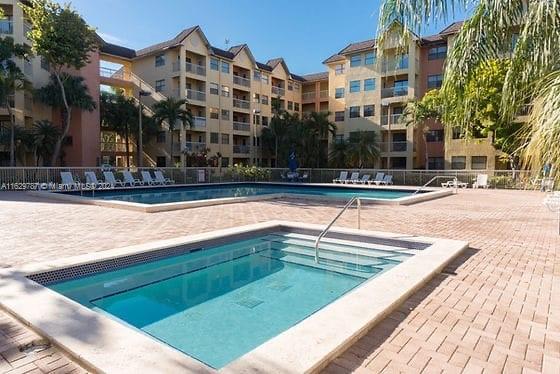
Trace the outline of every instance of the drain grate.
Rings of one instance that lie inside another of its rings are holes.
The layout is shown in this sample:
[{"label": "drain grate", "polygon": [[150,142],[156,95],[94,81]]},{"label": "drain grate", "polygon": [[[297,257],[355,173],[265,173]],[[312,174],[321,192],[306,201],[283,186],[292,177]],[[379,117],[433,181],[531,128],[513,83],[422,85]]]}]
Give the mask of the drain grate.
[{"label": "drain grate", "polygon": [[263,303],[264,301],[259,299],[250,297],[246,297],[246,298],[236,301],[235,303],[239,305],[247,308],[252,309]]}]

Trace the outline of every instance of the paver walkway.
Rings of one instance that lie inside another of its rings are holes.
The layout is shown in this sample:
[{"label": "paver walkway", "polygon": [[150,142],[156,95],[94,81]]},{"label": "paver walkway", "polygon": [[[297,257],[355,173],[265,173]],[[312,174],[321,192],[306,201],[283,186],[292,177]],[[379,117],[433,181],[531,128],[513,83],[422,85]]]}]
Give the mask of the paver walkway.
[{"label": "paver walkway", "polygon": [[[467,190],[458,195],[405,207],[371,206],[362,211],[362,227],[366,229],[467,240],[471,243],[471,249],[407,301],[403,305],[337,358],[324,370],[329,373],[364,372],[455,372],[560,373],[560,238],[555,215],[542,206],[543,195],[537,192],[515,191]],[[7,267],[150,241],[275,219],[290,220],[312,223],[326,223],[338,210],[337,204],[322,205],[297,201],[275,201],[235,204],[153,214],[149,214],[92,206],[47,202],[19,193],[0,193],[0,267]],[[39,364],[48,358],[27,356],[16,359],[10,354],[20,342],[38,338],[0,310],[0,372],[48,372],[53,369]],[[355,227],[355,212],[348,211],[338,224],[342,226]],[[52,347],[44,355],[52,354],[53,360],[68,360]],[[68,362],[66,371],[83,370]]]}]

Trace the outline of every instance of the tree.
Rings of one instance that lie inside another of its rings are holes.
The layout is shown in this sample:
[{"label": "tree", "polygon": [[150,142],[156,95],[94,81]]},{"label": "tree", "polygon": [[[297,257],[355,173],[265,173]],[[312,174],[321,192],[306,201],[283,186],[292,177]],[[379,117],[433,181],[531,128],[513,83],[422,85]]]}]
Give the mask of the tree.
[{"label": "tree", "polygon": [[[186,104],[188,104],[188,101],[184,99],[178,99],[170,97],[162,101],[155,103],[152,108],[154,112],[153,118],[156,124],[160,126],[166,121],[169,125],[169,130],[172,136],[174,130],[179,130],[181,135],[179,136],[183,136],[183,131],[185,127],[190,128],[193,124],[193,117],[191,112],[189,109],[185,109]],[[176,128],[178,124],[180,128]]]},{"label": "tree", "polygon": [[350,133],[350,136],[348,140],[348,156],[351,166],[359,168],[373,168],[377,159],[379,158],[380,153],[377,141],[377,133],[373,131],[358,131]]},{"label": "tree", "polygon": [[34,123],[31,133],[31,146],[34,151],[36,159],[36,165],[39,166],[39,161],[42,160],[43,166],[49,166],[50,161],[55,149],[57,140],[60,136],[60,128],[56,126],[51,122],[47,120],[41,120]]},{"label": "tree", "polygon": [[133,98],[127,97],[123,94],[122,90],[118,90],[115,94],[107,92],[102,92],[100,96],[100,116],[102,125],[122,136],[125,138],[126,156],[126,161],[127,167],[130,167],[130,130],[134,125],[138,123],[138,112],[136,104]]},{"label": "tree", "polygon": [[337,141],[332,144],[331,152],[329,154],[329,165],[334,168],[344,168],[349,166],[349,143],[346,141]]},{"label": "tree", "polygon": [[415,100],[408,103],[403,113],[403,121],[406,126],[413,126],[421,131],[425,150],[425,168],[428,169],[429,161],[429,155],[427,141],[427,132],[430,130],[429,125],[429,120],[435,120],[439,121],[441,118],[441,98],[438,90],[429,90],[421,100]]},{"label": "tree", "polygon": [[312,153],[311,158],[315,160],[314,167],[324,167],[328,160],[328,140],[329,136],[335,137],[337,129],[336,124],[335,124],[329,120],[330,112],[312,112],[304,119],[303,124],[305,128],[309,129],[308,135],[310,138],[310,148],[306,148]]},{"label": "tree", "polygon": [[0,127],[0,144],[8,146],[13,142],[14,146],[14,157],[21,162],[25,162],[25,153],[33,148],[31,146],[31,141],[32,141],[30,132],[22,126],[16,124],[14,127],[10,126],[9,131],[3,131]]},{"label": "tree", "polygon": [[59,89],[63,109],[62,132],[55,146],[52,158],[52,164],[55,165],[60,153],[63,141],[68,134],[71,122],[73,106],[66,90],[67,86],[65,79],[70,79],[71,75],[63,73],[67,69],[79,70],[87,65],[90,61],[90,54],[98,49],[98,39],[94,29],[88,26],[84,19],[67,4],[62,6],[51,0],[31,0],[30,4],[21,3],[20,5],[32,25],[32,29],[27,36],[30,41],[34,53],[41,56],[48,62]]},{"label": "tree", "polygon": [[12,108],[15,92],[23,90],[29,90],[31,85],[21,70],[16,64],[13,59],[18,58],[28,59],[29,50],[24,45],[16,44],[11,37],[0,38],[0,105],[7,110],[11,125],[10,130],[10,166],[15,166],[16,160],[15,154],[16,148],[16,123],[14,114]]},{"label": "tree", "polygon": [[[528,103],[532,108],[528,122],[524,125],[523,156],[525,163],[534,169],[540,171],[544,163],[550,162],[560,166],[560,148],[557,143],[560,138],[560,109],[558,95],[560,85],[560,0],[479,0],[474,2],[475,6],[472,16],[465,22],[455,39],[446,61],[444,82],[441,90],[444,98],[443,119],[447,126],[460,126],[466,134],[473,131],[473,112],[467,107],[458,115],[452,104],[463,101],[467,85],[481,64],[509,55],[511,61],[506,71],[499,110],[500,119],[506,123],[511,122]],[[396,20],[400,26],[401,48],[411,39],[412,33],[421,34],[422,28],[435,21],[447,20],[456,9],[474,4],[461,0],[431,0],[420,2],[413,0],[384,0],[380,13],[378,49],[381,54],[388,39],[386,31]],[[556,167],[553,172],[557,173],[560,168]]]}]

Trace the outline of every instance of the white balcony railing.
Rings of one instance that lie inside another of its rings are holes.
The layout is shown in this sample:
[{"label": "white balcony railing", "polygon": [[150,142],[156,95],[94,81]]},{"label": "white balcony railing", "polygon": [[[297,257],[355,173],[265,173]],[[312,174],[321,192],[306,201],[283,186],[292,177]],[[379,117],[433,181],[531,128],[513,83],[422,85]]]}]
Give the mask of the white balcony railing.
[{"label": "white balcony railing", "polygon": [[184,150],[187,152],[193,152],[197,153],[200,152],[204,152],[206,149],[206,143],[202,142],[186,142]]},{"label": "white balcony railing", "polygon": [[234,98],[233,101],[233,107],[244,109],[250,109],[250,102],[248,101]]},{"label": "white balcony railing", "polygon": [[246,145],[233,145],[233,153],[236,154],[249,154],[250,152],[250,146]]},{"label": "white balcony railing", "polygon": [[272,93],[275,95],[284,96],[285,94],[285,89],[281,87],[276,86],[272,86],[271,89]]},{"label": "white balcony railing", "polygon": [[234,121],[233,124],[233,130],[235,131],[239,131],[250,132],[250,123],[244,122],[238,122]]},{"label": "white balcony railing", "polygon": [[186,89],[186,98],[189,100],[206,101],[206,94],[203,92],[190,89]]},{"label": "white balcony railing", "polygon": [[328,90],[323,90],[321,91],[320,92],[320,98],[328,98]]},{"label": "white balcony railing", "polygon": [[390,87],[382,89],[381,94],[382,98],[396,97],[403,96],[407,96],[408,94],[408,87],[404,87],[398,86],[400,87]]},{"label": "white balcony railing", "polygon": [[13,34],[13,21],[4,19],[5,20],[0,20],[0,34]]},{"label": "white balcony railing", "polygon": [[315,99],[316,95],[316,93],[314,92],[306,92],[302,94],[302,97],[303,101],[311,101]]},{"label": "white balcony railing", "polygon": [[250,79],[245,78],[240,76],[234,75],[233,78],[233,83],[239,85],[247,87],[250,87]]},{"label": "white balcony railing", "polygon": [[206,70],[205,66],[194,64],[187,62],[186,63],[186,72],[195,74],[197,75],[206,76]]},{"label": "white balcony railing", "polygon": [[204,117],[193,116],[193,122],[191,128],[193,129],[197,129],[204,130],[206,127],[206,118]]},{"label": "white balcony railing", "polygon": [[390,124],[391,125],[399,124],[401,122],[402,118],[402,114],[393,114],[391,115],[383,115],[381,118],[381,124],[385,126]]}]

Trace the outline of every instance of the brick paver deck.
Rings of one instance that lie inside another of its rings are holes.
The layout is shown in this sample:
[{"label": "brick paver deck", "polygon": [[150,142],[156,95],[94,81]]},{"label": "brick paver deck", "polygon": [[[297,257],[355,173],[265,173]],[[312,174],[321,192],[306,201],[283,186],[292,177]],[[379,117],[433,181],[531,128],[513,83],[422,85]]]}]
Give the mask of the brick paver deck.
[{"label": "brick paver deck", "polygon": [[[406,207],[374,206],[365,208],[362,214],[362,228],[367,229],[468,240],[472,248],[340,356],[324,370],[329,373],[364,372],[455,372],[560,373],[560,237],[557,233],[556,215],[542,207],[543,195],[537,192],[514,191],[468,190],[454,196]],[[7,267],[150,241],[275,219],[325,224],[337,211],[337,205],[322,205],[297,201],[277,201],[245,203],[152,214],[139,213],[100,207],[41,201],[19,193],[0,193],[0,267]],[[0,372],[18,373],[81,370],[54,348],[28,356],[20,354],[17,346],[39,338],[0,310]],[[355,227],[355,212],[348,211],[338,225]]]}]

